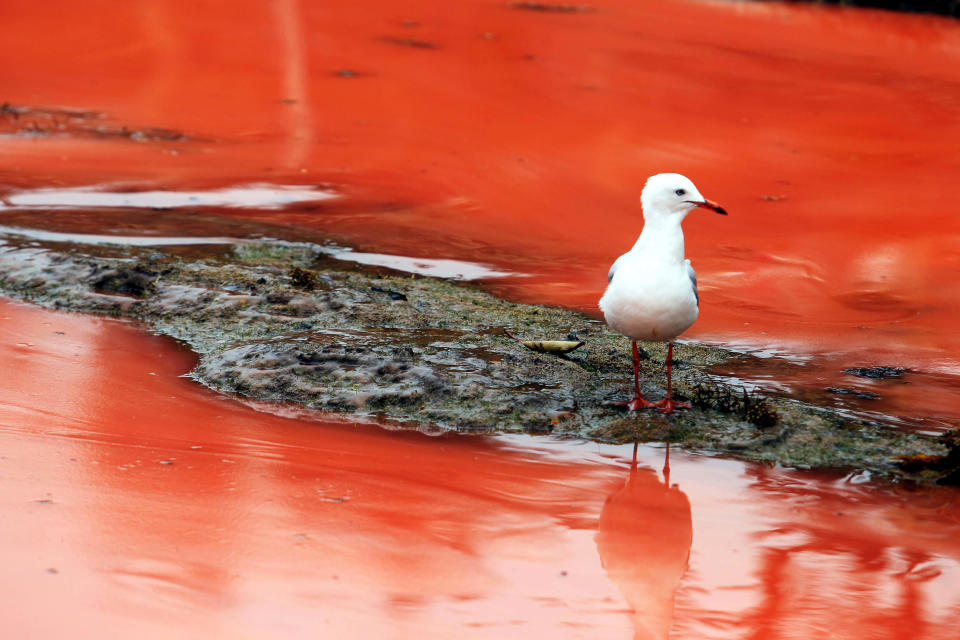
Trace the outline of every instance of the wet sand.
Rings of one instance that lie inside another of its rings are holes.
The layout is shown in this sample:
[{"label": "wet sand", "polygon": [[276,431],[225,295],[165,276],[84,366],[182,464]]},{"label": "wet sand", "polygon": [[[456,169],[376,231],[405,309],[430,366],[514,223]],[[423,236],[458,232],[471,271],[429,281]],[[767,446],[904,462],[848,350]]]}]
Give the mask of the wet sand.
[{"label": "wet sand", "polygon": [[123,322],[43,310],[3,300],[0,304],[0,452],[0,565],[4,633],[11,637],[146,638],[451,637],[661,638],[672,627],[674,638],[821,638],[827,629],[840,638],[952,638],[960,619],[960,492],[946,489],[907,492],[874,488],[859,478],[799,473],[673,452],[665,484],[663,448],[640,448],[636,470],[631,472],[631,447],[563,442],[544,437],[431,436],[309,415],[278,417],[206,390],[180,375],[192,366],[192,355],[168,339],[151,336]]}]

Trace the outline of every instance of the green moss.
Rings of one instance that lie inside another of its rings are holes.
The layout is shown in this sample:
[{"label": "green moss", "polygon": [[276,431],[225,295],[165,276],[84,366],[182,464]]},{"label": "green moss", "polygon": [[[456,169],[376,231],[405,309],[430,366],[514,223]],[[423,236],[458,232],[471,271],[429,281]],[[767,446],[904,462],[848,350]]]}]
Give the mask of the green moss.
[{"label": "green moss", "polygon": [[315,252],[299,244],[275,242],[262,242],[260,243],[247,243],[239,245],[234,249],[233,258],[240,263],[262,265],[279,266],[288,266],[292,263],[307,263],[315,257]]}]

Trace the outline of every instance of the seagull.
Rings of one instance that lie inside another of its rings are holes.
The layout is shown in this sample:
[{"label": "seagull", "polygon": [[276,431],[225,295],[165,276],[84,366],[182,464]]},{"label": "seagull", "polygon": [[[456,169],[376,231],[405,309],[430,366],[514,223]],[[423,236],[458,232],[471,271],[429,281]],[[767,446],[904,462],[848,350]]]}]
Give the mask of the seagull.
[{"label": "seagull", "polygon": [[[632,250],[618,257],[608,273],[608,286],[598,304],[609,327],[631,339],[634,368],[635,397],[625,405],[631,412],[643,408],[657,408],[668,414],[679,408],[690,409],[689,405],[671,399],[671,376],[673,340],[696,321],[699,311],[699,299],[696,274],[684,252],[684,240],[681,224],[686,215],[696,208],[706,208],[726,216],[726,211],[716,203],[703,197],[691,180],[677,173],[663,173],[649,177],[640,196],[645,225]],[[638,340],[667,342],[667,395],[663,400],[651,404],[640,392]]]}]

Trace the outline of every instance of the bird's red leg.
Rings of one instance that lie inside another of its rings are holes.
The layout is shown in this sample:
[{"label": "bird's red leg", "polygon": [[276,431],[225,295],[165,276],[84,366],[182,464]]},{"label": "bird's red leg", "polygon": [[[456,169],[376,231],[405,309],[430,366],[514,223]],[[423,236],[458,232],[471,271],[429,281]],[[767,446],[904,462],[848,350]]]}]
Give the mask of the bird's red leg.
[{"label": "bird's red leg", "polygon": [[667,394],[665,398],[653,405],[665,413],[672,413],[674,409],[691,409],[690,405],[672,400],[671,395],[672,379],[671,381],[672,365],[672,350],[673,346],[671,341],[668,347],[668,351],[666,360],[667,370]]},{"label": "bird's red leg", "polygon": [[665,460],[663,468],[664,485],[668,488],[670,487],[670,464],[669,460],[670,456],[670,444],[668,441],[666,444],[666,449]]},{"label": "bird's red leg", "polygon": [[642,408],[650,408],[656,406],[645,399],[640,391],[639,380],[639,367],[640,359],[636,341],[633,341],[632,346],[633,363],[634,367],[635,395],[633,399],[626,403],[618,403],[619,406],[625,406],[628,410],[635,411]]}]

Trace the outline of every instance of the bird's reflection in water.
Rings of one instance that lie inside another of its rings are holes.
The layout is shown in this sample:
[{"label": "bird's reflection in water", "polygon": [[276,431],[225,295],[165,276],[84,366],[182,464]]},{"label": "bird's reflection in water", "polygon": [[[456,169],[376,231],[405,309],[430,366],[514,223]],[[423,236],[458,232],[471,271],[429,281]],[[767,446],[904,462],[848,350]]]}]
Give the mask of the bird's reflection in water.
[{"label": "bird's reflection in water", "polygon": [[669,444],[666,451],[662,482],[653,469],[637,469],[637,448],[635,444],[629,478],[621,488],[608,497],[601,512],[596,542],[604,569],[623,594],[632,610],[635,639],[659,639],[668,638],[673,618],[675,592],[687,568],[692,539],[691,507],[687,496],[676,486],[670,487]]}]

